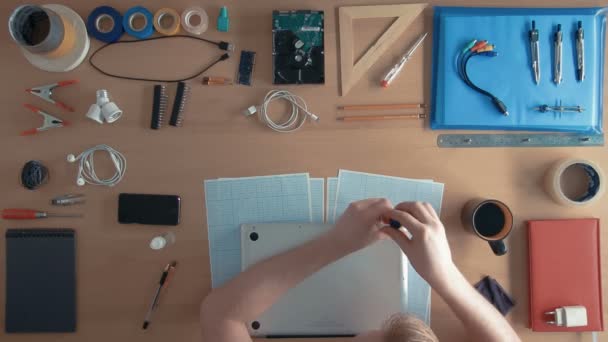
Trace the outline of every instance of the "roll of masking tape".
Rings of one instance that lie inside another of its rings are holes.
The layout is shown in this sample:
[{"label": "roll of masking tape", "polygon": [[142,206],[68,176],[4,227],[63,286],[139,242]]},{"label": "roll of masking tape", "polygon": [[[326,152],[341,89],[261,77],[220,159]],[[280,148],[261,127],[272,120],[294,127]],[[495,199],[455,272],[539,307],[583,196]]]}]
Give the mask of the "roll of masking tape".
[{"label": "roll of masking tape", "polygon": [[[605,192],[605,184],[604,175],[599,165],[587,160],[579,159],[567,159],[558,162],[550,168],[546,176],[546,191],[557,203],[566,206],[581,206],[591,204],[599,200]],[[581,190],[575,194],[565,193],[564,186],[580,185]],[[576,177],[580,179],[565,179],[564,175],[568,170],[572,170],[572,178]]]},{"label": "roll of masking tape", "polygon": [[154,16],[154,20],[153,24],[156,31],[163,35],[168,35],[166,36],[174,35],[178,33],[180,28],[180,15],[175,10],[168,8],[162,8],[156,12]]},{"label": "roll of masking tape", "polygon": [[[152,13],[147,9],[141,6],[136,6],[131,8],[126,11],[123,17],[123,28],[127,34],[139,39],[144,39],[150,37],[154,32],[154,27],[153,23],[154,19]],[[141,25],[138,25],[136,22],[141,19]]]},{"label": "roll of masking tape", "polygon": [[[94,9],[89,15],[87,19],[87,25],[88,33],[94,38],[103,42],[110,43],[114,42],[120,39],[124,31],[122,20],[122,16],[115,8],[108,6],[101,6]],[[107,24],[107,28],[104,24],[105,21]]]},{"label": "roll of masking tape", "polygon": [[[181,20],[182,25],[185,31],[193,34],[200,35],[208,29],[208,24],[209,20],[206,11],[200,7],[195,6],[188,8],[182,13]],[[197,19],[199,23],[194,23]]]},{"label": "roll of masking tape", "polygon": [[49,8],[33,5],[24,5],[17,8],[13,13],[9,19],[9,31],[13,40],[17,42],[22,48],[33,54],[37,54],[44,58],[55,59],[64,56],[73,48],[75,32],[73,27],[63,18],[57,13]]},{"label": "roll of masking tape", "polygon": [[62,20],[64,28],[64,36],[62,41],[58,48],[44,55],[48,58],[53,59],[61,58],[66,55],[74,48],[76,40],[76,33],[74,25],[70,24],[67,19],[62,17]]},{"label": "roll of masking tape", "polygon": [[[15,11],[9,20],[9,28],[14,40],[20,45],[24,57],[34,66],[42,70],[52,72],[64,72],[72,70],[82,63],[88,52],[90,45],[86,27],[81,17],[71,9],[63,5],[51,4],[41,6],[37,8],[23,8],[31,5],[22,6]],[[31,36],[36,38],[33,45],[25,43],[33,46],[24,46],[21,38]],[[57,30],[61,26],[61,39],[57,40],[58,35]],[[14,34],[26,34],[20,38]],[[28,29],[28,23],[35,25]],[[58,17],[59,21],[52,19]],[[54,13],[57,17],[53,15],[48,13]]]},{"label": "roll of masking tape", "polygon": [[9,31],[14,41],[18,43],[21,47],[32,53],[38,54],[49,53],[59,48],[64,40],[65,31],[64,22],[59,14],[51,9],[35,5],[22,5],[13,11],[9,19]]}]

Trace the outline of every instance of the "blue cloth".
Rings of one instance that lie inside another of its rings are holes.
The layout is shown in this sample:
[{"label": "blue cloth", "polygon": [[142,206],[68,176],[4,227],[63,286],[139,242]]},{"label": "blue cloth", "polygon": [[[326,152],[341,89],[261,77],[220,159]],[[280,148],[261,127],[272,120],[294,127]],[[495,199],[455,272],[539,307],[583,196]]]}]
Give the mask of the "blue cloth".
[{"label": "blue cloth", "polygon": [[511,309],[515,306],[515,302],[512,298],[502,287],[496,280],[488,276],[486,276],[476,284],[474,286],[481,295],[485,298],[505,317]]},{"label": "blue cloth", "polygon": [[[605,9],[595,8],[534,9],[512,8],[474,8],[436,7],[434,16],[433,71],[431,129],[472,129],[554,131],[588,133],[602,133],[603,70],[605,37]],[[489,98],[469,88],[458,75],[456,64],[457,55],[472,39],[487,40],[496,46],[497,57],[474,56],[468,63],[468,74],[473,83],[495,95],[505,103],[511,115],[503,116],[494,106]],[[539,85],[535,84],[531,65],[528,33],[533,19],[540,34],[540,52],[541,80]],[[563,82],[559,85],[553,84],[553,38],[557,24],[561,24],[563,33]],[[580,19],[584,30],[585,68],[586,77],[581,83],[576,80],[576,58],[574,32]],[[541,113],[532,109],[542,104],[555,105],[561,100],[563,105],[581,105],[586,110],[582,113]]]}]

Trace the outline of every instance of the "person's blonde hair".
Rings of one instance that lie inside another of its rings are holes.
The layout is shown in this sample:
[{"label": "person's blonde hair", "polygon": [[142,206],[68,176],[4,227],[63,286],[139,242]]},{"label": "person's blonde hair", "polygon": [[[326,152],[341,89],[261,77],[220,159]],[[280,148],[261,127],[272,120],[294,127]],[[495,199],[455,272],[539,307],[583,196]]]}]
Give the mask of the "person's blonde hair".
[{"label": "person's blonde hair", "polygon": [[383,326],[384,338],[384,342],[438,342],[439,340],[429,326],[419,319],[411,315],[399,314],[395,314],[386,321]]}]

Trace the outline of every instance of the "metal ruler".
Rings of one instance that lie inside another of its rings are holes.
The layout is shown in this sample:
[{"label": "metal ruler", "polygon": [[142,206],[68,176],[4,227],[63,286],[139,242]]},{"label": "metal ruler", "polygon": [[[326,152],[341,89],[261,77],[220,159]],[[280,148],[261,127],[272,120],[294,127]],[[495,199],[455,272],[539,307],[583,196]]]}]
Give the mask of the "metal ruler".
[{"label": "metal ruler", "polygon": [[437,139],[437,146],[444,148],[466,148],[489,147],[571,147],[600,146],[604,145],[604,134],[592,134],[588,135],[580,134],[568,134],[542,133],[540,134],[440,134]]}]

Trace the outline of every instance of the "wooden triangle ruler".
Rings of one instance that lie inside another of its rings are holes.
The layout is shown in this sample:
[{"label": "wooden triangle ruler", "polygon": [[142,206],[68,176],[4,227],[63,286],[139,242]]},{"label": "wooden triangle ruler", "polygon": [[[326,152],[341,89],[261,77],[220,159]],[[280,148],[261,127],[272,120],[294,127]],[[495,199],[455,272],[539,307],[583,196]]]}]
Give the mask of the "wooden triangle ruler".
[{"label": "wooden triangle ruler", "polygon": [[[339,7],[340,58],[341,80],[341,96],[347,94],[363,75],[400,36],[416,17],[424,10],[427,5],[426,3],[419,3],[415,4],[387,5],[355,6]],[[397,19],[378,39],[364,54],[355,64],[353,46],[353,20],[365,18],[385,18],[388,17],[397,17]]]}]

